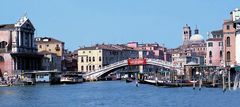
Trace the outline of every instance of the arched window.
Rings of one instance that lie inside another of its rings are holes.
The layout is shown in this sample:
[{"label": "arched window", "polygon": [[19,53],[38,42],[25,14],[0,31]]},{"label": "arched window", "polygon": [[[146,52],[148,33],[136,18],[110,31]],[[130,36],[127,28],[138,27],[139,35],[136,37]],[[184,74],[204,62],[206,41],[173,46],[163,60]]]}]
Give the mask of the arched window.
[{"label": "arched window", "polygon": [[91,62],[91,57],[89,57],[89,62]]},{"label": "arched window", "polygon": [[86,66],[86,71],[88,71],[88,66]]},{"label": "arched window", "polygon": [[0,58],[0,62],[4,62],[4,59],[1,55]]},{"label": "arched window", "polygon": [[95,61],[95,57],[92,58],[93,62]]},{"label": "arched window", "polygon": [[91,66],[90,64],[89,69],[91,72]]},{"label": "arched window", "polygon": [[212,57],[212,51],[209,51],[209,57]]},{"label": "arched window", "polygon": [[229,51],[227,53],[227,61],[230,61],[231,59],[231,55]]},{"label": "arched window", "polygon": [[1,43],[0,41],[0,48],[5,48],[7,44],[7,42],[6,41],[2,41]]},{"label": "arched window", "polygon": [[223,55],[222,51],[220,51],[220,57],[224,56]]},{"label": "arched window", "polygon": [[81,66],[81,71],[85,70],[84,69],[84,66]]},{"label": "arched window", "polygon": [[227,47],[230,47],[230,37],[227,37],[226,43]]},{"label": "arched window", "polygon": [[100,55],[99,60],[100,62],[102,59]]},{"label": "arched window", "polygon": [[81,62],[84,62],[84,58],[82,56],[81,58]]},{"label": "arched window", "polygon": [[101,65],[99,65],[99,69],[101,69]]},{"label": "arched window", "polygon": [[95,70],[95,65],[93,65],[92,68],[92,70]]},{"label": "arched window", "polygon": [[230,25],[226,25],[226,29],[229,30],[230,29]]}]

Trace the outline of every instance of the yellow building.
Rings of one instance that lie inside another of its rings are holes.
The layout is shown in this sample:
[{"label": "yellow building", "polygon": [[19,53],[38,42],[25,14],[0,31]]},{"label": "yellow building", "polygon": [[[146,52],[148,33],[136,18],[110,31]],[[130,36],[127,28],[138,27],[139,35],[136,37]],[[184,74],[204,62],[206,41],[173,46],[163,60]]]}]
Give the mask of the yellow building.
[{"label": "yellow building", "polygon": [[[42,54],[43,54],[45,59],[48,58],[49,60],[49,64],[48,62],[49,67],[45,67],[44,71],[45,70],[54,70],[61,71],[63,67],[62,68],[62,63],[64,51],[64,42],[58,40],[53,38],[45,37],[39,37],[35,38],[35,40],[37,45],[38,51],[38,52]],[[43,63],[42,63],[43,65],[45,64]]]},{"label": "yellow building", "polygon": [[99,69],[104,66],[126,59],[130,58],[134,58],[138,57],[138,51],[132,49],[123,45],[106,45],[102,44],[104,45],[97,45],[89,47],[84,47],[79,49],[78,52],[78,71],[83,72],[88,72]]},{"label": "yellow building", "polygon": [[38,51],[38,52],[45,51],[47,51],[51,53],[54,53],[58,56],[63,57],[64,47],[64,42],[58,40],[53,38],[45,37],[39,37],[35,38],[35,40],[37,45]]}]

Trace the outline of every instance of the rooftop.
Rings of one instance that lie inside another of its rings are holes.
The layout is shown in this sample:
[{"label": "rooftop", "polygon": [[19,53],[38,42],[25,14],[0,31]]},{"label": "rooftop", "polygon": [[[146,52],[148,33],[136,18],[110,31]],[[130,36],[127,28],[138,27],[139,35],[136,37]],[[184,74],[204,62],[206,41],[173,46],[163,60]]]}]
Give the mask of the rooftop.
[{"label": "rooftop", "polygon": [[210,38],[205,41],[222,41],[224,39],[220,38]]},{"label": "rooftop", "polygon": [[15,25],[13,24],[4,24],[0,25],[0,30],[7,29],[11,29],[15,28]]},{"label": "rooftop", "polygon": [[61,41],[54,38],[48,37],[37,37],[35,39],[37,44],[38,43],[63,43],[63,44],[65,43]]},{"label": "rooftop", "polygon": [[120,45],[106,44],[100,44],[102,45],[97,44],[96,45],[88,47],[82,47],[78,50],[95,50],[99,49],[110,50],[135,50],[132,48],[128,47],[124,45]]},{"label": "rooftop", "polygon": [[216,31],[212,31],[211,34],[214,35],[223,35],[223,30],[214,30]]}]

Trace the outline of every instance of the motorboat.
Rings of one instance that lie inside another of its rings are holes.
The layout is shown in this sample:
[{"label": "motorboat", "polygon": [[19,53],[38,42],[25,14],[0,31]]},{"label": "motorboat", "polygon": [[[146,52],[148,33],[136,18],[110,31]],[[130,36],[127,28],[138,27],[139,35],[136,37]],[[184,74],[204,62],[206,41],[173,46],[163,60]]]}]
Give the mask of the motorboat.
[{"label": "motorboat", "polygon": [[65,73],[67,74],[63,74],[60,79],[60,83],[71,84],[78,83],[82,83],[83,82],[83,78],[81,74],[73,73]]}]

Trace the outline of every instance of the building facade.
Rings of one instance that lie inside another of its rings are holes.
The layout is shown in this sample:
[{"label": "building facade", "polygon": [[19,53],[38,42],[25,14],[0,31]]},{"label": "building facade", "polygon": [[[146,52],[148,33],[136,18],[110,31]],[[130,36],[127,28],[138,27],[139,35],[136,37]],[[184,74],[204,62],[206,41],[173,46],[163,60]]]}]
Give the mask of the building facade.
[{"label": "building facade", "polygon": [[62,62],[62,68],[63,66],[62,70],[65,71],[78,71],[78,50],[73,51],[73,52],[65,50],[64,54],[64,58]]},{"label": "building facade", "polygon": [[[149,57],[157,59],[161,59],[162,60],[171,62],[171,57],[172,57],[171,53],[167,50],[167,48],[162,45],[160,45],[157,43],[150,43],[140,44],[137,42],[128,42],[126,46],[133,48],[133,49],[145,51],[150,55]],[[153,52],[153,56],[151,56],[152,54]]]},{"label": "building facade", "polygon": [[232,19],[234,22],[234,27],[236,31],[235,34],[236,34],[235,41],[236,45],[235,43],[235,48],[236,52],[235,50],[236,60],[236,64],[239,65],[240,65],[240,9],[235,9],[235,10],[231,12]]},{"label": "building facade", "polygon": [[207,66],[223,66],[223,32],[222,30],[218,30],[216,31],[212,31],[210,36],[209,37],[206,41],[207,42],[206,63]]},{"label": "building facade", "polygon": [[61,41],[53,38],[47,37],[36,37],[35,40],[37,45],[38,51],[39,52],[43,51],[47,51],[51,53],[55,53],[57,56],[62,57],[63,57],[64,51],[64,42]]},{"label": "building facade", "polygon": [[223,55],[224,61],[224,65],[227,66],[235,65],[236,63],[236,55],[235,57],[236,49],[235,44],[236,44],[235,42],[236,38],[235,33],[234,22],[231,20],[225,20],[223,26],[223,37],[224,53],[224,57]]},{"label": "building facade", "polygon": [[38,52],[43,55],[44,55],[44,57],[42,61],[42,66],[43,64],[42,69],[45,70],[50,70],[57,71],[61,71],[61,58],[58,58],[60,57],[55,54],[56,53],[51,53],[47,51],[40,51],[42,52]]},{"label": "building facade", "polygon": [[184,66],[185,65],[190,62],[194,62],[198,64],[204,65],[205,64],[206,48],[206,44],[203,37],[199,34],[199,30],[196,26],[196,29],[194,31],[194,35],[191,34],[191,27],[188,25],[187,25],[183,27],[183,44],[178,47],[179,48],[173,49],[172,50],[172,61],[175,66],[179,66],[183,68]]},{"label": "building facade", "polygon": [[107,65],[130,58],[138,58],[138,51],[123,45],[107,45],[103,44],[101,45],[97,44],[97,45],[89,47],[83,47],[78,50],[78,71],[83,72],[88,72],[99,69]]},{"label": "building facade", "polygon": [[[44,55],[45,58],[49,58],[50,64],[52,66],[50,66],[49,70],[54,70],[61,71],[62,69],[62,60],[64,59],[63,54],[64,56],[64,42],[58,40],[53,38],[47,37],[36,37],[35,39],[37,46],[38,52]],[[44,69],[44,70],[48,70],[48,69]]]},{"label": "building facade", "polygon": [[40,70],[41,68],[41,60],[43,56],[37,53],[37,49],[35,45],[34,37],[34,33],[35,29],[30,20],[25,16],[21,18],[14,24],[10,24],[0,25],[0,71],[5,75],[9,76],[13,76],[26,71],[35,70]]}]

